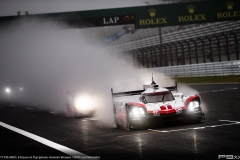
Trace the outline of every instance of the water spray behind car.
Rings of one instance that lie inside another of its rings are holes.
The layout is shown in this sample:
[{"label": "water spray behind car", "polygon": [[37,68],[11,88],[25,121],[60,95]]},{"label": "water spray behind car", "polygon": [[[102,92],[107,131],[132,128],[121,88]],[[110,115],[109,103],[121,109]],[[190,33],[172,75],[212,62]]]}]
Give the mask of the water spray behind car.
[{"label": "water spray behind car", "polygon": [[[43,29],[35,30],[30,27],[34,26],[38,26],[39,23],[49,23],[49,21],[43,20],[24,21],[24,20],[2,30],[0,40],[1,45],[0,52],[2,56],[0,64],[0,71],[2,83],[20,84],[27,88],[24,93],[27,101],[31,104],[33,103],[37,106],[45,106],[45,109],[68,113],[68,105],[66,91],[71,91],[76,90],[79,95],[89,95],[85,98],[74,103],[78,104],[90,102],[89,97],[98,101],[89,105],[96,109],[94,115],[98,119],[102,119],[104,122],[113,124],[113,119],[111,95],[110,88],[112,87],[118,92],[126,90],[133,90],[141,88],[143,84],[151,84],[150,77],[152,71],[142,68],[136,67],[135,62],[131,59],[126,59],[116,51],[109,49],[106,45],[99,42],[99,36],[102,30],[98,28],[78,29],[69,28],[64,24],[61,28],[61,24],[58,29]],[[154,72],[154,78],[159,84],[168,86],[172,84],[173,80],[162,73]]]}]

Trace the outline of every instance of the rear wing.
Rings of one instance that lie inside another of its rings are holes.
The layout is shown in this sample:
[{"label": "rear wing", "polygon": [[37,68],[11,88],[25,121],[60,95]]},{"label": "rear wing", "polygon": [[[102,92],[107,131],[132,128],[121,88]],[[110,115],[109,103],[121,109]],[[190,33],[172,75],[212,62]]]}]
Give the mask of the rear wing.
[{"label": "rear wing", "polygon": [[143,92],[146,90],[139,90],[131,91],[123,92],[113,93],[113,89],[111,88],[112,97],[117,97],[126,96],[139,95]]},{"label": "rear wing", "polygon": [[[126,96],[139,95],[143,92],[149,87],[146,87],[150,85],[144,85],[143,88],[145,89],[141,90],[129,91],[125,92],[121,92],[113,93],[113,89],[111,87],[111,91],[112,97],[117,97]],[[175,84],[174,86],[166,87],[162,87],[168,89],[170,91],[176,91],[177,93],[177,83],[175,80]]]},{"label": "rear wing", "polygon": [[173,86],[167,87],[163,87],[169,90],[170,91],[176,91],[177,93],[177,81],[175,81],[175,85]]}]

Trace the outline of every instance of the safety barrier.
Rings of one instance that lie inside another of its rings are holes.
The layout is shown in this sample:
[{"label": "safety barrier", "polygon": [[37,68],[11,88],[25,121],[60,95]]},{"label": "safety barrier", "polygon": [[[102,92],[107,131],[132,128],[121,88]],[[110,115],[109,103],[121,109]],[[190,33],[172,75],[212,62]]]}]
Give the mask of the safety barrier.
[{"label": "safety barrier", "polygon": [[166,74],[170,77],[191,77],[210,76],[214,76],[233,75],[240,75],[240,63],[239,59],[234,61],[214,62],[207,63],[182,65],[174,66],[163,67],[151,68],[148,69],[156,71]]}]

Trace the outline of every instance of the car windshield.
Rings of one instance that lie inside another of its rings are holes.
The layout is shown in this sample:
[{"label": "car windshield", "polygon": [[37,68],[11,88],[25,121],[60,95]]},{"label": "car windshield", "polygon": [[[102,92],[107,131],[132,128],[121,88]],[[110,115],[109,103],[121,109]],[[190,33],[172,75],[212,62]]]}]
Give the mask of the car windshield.
[{"label": "car windshield", "polygon": [[149,94],[145,95],[146,102],[149,103],[154,103],[158,102],[169,101],[174,100],[174,98],[170,92],[167,92],[163,94]]}]

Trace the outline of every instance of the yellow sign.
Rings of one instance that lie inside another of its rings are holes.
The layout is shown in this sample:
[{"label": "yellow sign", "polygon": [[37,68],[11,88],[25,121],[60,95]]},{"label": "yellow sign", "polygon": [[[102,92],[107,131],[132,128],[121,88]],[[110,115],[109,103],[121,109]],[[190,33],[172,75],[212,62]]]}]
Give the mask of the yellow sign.
[{"label": "yellow sign", "polygon": [[195,10],[195,6],[193,5],[189,5],[187,8],[190,15],[178,16],[178,22],[189,22],[198,21],[202,21],[206,20],[206,15],[204,14],[194,14]]},{"label": "yellow sign", "polygon": [[139,24],[140,26],[155,25],[163,24],[167,24],[167,18],[155,18],[156,14],[156,12],[157,10],[153,8],[149,9],[148,11],[151,18],[147,19],[141,19],[139,20]]},{"label": "yellow sign", "polygon": [[167,22],[166,18],[157,18],[153,19],[145,19],[139,20],[139,24],[142,25],[151,25],[162,24],[166,24]]},{"label": "yellow sign", "polygon": [[151,17],[155,17],[156,13],[156,9],[152,8],[148,10]]},{"label": "yellow sign", "polygon": [[233,8],[233,4],[234,4],[232,1],[228,1],[226,4],[228,10],[232,10]]},{"label": "yellow sign", "polygon": [[190,14],[193,14],[195,10],[195,6],[191,5],[190,5],[187,7]]},{"label": "yellow sign", "polygon": [[228,11],[224,12],[218,12],[217,15],[218,20],[219,19],[223,19],[236,17],[240,17],[240,11],[232,11],[234,3],[232,1],[228,1],[226,4]]}]

